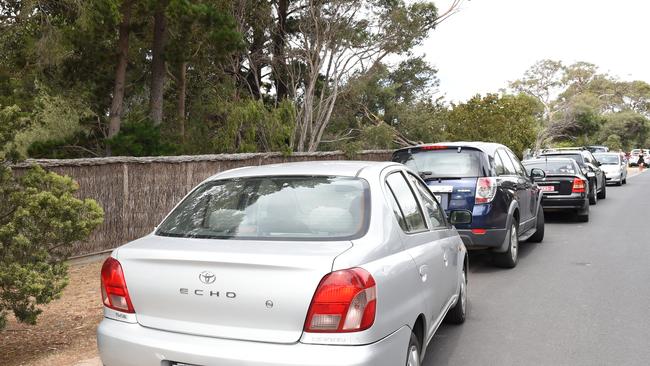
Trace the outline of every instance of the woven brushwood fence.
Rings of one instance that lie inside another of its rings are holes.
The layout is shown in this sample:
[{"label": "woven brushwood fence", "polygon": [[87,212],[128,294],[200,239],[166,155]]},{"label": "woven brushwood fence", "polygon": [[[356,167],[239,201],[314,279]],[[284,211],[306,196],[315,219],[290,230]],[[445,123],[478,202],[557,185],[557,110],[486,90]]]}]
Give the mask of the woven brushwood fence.
[{"label": "woven brushwood fence", "polygon": [[[161,157],[118,157],[83,159],[68,159],[60,160],[48,159],[28,160],[12,167],[17,175],[37,163],[47,170],[72,177],[79,185],[78,197],[83,198],[92,198],[102,206],[105,212],[105,221],[86,241],[75,244],[75,255],[91,254],[111,249],[149,233],[187,192],[202,181],[219,172],[234,168],[288,162],[326,160],[347,160],[346,154],[340,152],[318,152],[314,153],[296,153],[288,156],[277,153],[226,154],[212,155]],[[391,151],[373,150],[357,153],[355,160],[380,161],[390,160]]]}]

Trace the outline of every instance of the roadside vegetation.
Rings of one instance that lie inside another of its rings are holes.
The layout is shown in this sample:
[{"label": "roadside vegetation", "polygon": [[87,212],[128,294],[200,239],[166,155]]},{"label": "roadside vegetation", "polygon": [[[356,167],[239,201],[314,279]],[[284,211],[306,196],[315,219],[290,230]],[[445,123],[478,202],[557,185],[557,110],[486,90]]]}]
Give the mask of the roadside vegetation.
[{"label": "roadside vegetation", "polygon": [[571,65],[549,60],[539,62],[506,89],[487,95],[479,95],[465,102],[449,103],[437,91],[437,70],[418,53],[418,45],[442,22],[458,11],[461,0],[454,2],[450,9],[438,9],[430,2],[336,0],[322,3],[294,0],[254,1],[203,0],[199,1],[98,0],[28,1],[2,0],[0,4],[0,110],[11,118],[28,120],[30,126],[18,133],[11,145],[21,157],[64,158],[116,155],[162,155],[272,151],[358,150],[364,148],[392,148],[416,143],[480,138],[505,143],[518,153],[524,148],[553,144],[606,143],[617,149],[647,144],[649,84],[638,81],[622,81],[598,71],[597,66],[582,62]]}]

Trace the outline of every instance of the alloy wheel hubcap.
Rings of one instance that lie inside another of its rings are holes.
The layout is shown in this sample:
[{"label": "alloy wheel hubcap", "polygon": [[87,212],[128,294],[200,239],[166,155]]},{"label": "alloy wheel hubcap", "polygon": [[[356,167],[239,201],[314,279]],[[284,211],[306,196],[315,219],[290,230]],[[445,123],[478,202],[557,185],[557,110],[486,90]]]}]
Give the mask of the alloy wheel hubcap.
[{"label": "alloy wheel hubcap", "polygon": [[514,262],[517,258],[518,252],[518,238],[516,228],[513,224],[513,226],[511,230],[511,256]]},{"label": "alloy wheel hubcap", "polygon": [[407,366],[418,366],[420,365],[419,354],[417,347],[415,345],[411,345],[409,349],[408,359],[407,362]]}]

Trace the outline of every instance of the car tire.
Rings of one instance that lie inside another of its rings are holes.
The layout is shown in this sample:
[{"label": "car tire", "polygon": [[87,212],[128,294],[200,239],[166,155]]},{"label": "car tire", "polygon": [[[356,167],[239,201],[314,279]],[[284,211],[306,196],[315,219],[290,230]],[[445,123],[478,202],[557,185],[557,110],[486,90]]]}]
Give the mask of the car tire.
[{"label": "car tire", "polygon": [[465,266],[463,266],[460,286],[458,295],[458,299],[455,305],[448,312],[445,318],[445,321],[452,324],[461,324],[465,322],[467,311],[468,298],[467,295],[467,275],[466,271]]},{"label": "car tire", "polygon": [[419,341],[416,335],[412,331],[407,351],[406,366],[421,366],[421,346]]},{"label": "car tire", "polygon": [[604,199],[606,199],[606,190],[607,186],[608,185],[604,184],[601,191],[597,194],[597,198],[601,200]]},{"label": "car tire", "polygon": [[624,180],[623,178],[622,184],[625,185],[627,184],[627,176]]},{"label": "car tire", "polygon": [[516,267],[518,260],[519,247],[518,232],[517,228],[518,224],[513,218],[510,230],[508,230],[507,234],[509,242],[507,251],[504,253],[495,253],[494,258],[495,263],[498,267],[505,268],[512,268]]},{"label": "car tire", "polygon": [[576,214],[576,221],[581,222],[588,222],[589,220],[589,215],[590,209],[588,204],[586,207],[586,209],[579,211]]},{"label": "car tire", "polygon": [[537,220],[537,225],[535,234],[531,236],[528,240],[529,242],[538,243],[542,242],[544,238],[545,225],[545,221],[544,212],[542,206],[540,205],[538,209]]},{"label": "car tire", "polygon": [[589,204],[592,205],[596,205],[598,200],[598,196],[596,192],[596,185],[595,183],[592,185],[590,185]]}]

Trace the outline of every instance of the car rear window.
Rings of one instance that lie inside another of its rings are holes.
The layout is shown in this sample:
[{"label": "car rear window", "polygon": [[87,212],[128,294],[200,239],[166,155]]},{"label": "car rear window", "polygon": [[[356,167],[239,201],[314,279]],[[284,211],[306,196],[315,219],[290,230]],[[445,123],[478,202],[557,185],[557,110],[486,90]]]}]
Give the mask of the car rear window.
[{"label": "car rear window", "polygon": [[524,165],[529,175],[530,175],[532,169],[536,168],[544,170],[546,174],[567,174],[574,175],[578,173],[577,167],[573,161],[565,161],[561,162],[555,161],[541,161],[539,162],[525,162]]},{"label": "car rear window", "polygon": [[155,234],[165,236],[196,238],[251,239],[339,240],[356,238],[366,232],[369,205],[368,186],[366,181],[358,178],[336,177],[297,177],[256,177],[214,181],[205,183],[193,191],[169,216],[160,226]]},{"label": "car rear window", "polygon": [[620,164],[620,157],[619,155],[611,154],[594,154],[595,158],[602,164],[609,165],[616,165]]},{"label": "car rear window", "polygon": [[577,153],[575,154],[552,154],[546,155],[550,158],[568,158],[572,159],[581,164],[585,163],[584,162],[584,158],[581,154]]},{"label": "car rear window", "polygon": [[399,151],[393,156],[393,161],[399,162],[420,173],[427,172],[427,178],[458,178],[477,177],[481,175],[480,171],[480,151],[469,149],[456,149],[426,150],[414,149],[410,151]]}]

